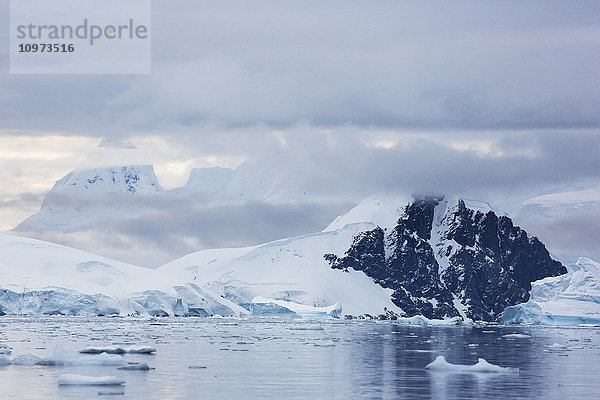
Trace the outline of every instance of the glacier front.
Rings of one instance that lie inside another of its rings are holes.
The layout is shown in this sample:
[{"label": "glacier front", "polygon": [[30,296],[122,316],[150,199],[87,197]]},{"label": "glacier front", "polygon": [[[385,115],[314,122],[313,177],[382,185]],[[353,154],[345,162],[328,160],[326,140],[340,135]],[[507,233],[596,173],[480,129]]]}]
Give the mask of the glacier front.
[{"label": "glacier front", "polygon": [[557,277],[546,278],[532,283],[531,297],[528,302],[507,308],[503,313],[501,319],[505,323],[522,323],[556,325],[600,324],[600,263],[587,258],[580,258],[577,263],[569,265],[567,274]]}]

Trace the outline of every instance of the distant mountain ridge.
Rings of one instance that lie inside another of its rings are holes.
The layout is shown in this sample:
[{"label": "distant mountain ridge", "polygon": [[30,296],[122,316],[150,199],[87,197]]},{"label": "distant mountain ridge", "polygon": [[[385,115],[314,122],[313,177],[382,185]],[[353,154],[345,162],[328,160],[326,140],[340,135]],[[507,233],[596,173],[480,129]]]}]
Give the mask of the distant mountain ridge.
[{"label": "distant mountain ridge", "polygon": [[[172,261],[155,270],[147,270],[53,244],[1,235],[0,313],[36,315],[47,314],[85,315],[127,314],[160,316],[263,315],[297,317],[303,312],[319,317],[368,314],[388,317],[422,315],[429,318],[444,318],[454,321],[458,317],[492,321],[510,314],[513,322],[591,321],[591,314],[582,319],[575,312],[555,320],[547,312],[561,312],[576,300],[576,310],[593,311],[595,318],[600,319],[597,303],[591,304],[586,293],[594,294],[594,283],[598,278],[598,268],[583,268],[584,273],[562,275],[567,269],[550,257],[543,244],[513,224],[508,217],[498,216],[481,203],[449,197],[431,196],[418,198],[401,207],[402,199],[368,199],[343,216],[324,231],[280,240],[245,248],[203,250]],[[536,289],[534,298],[538,303],[527,302],[532,285]],[[541,310],[547,313],[536,319],[526,317]],[[390,216],[394,222],[385,223]],[[530,283],[546,276],[542,281]],[[470,209],[472,203],[478,210]]]}]

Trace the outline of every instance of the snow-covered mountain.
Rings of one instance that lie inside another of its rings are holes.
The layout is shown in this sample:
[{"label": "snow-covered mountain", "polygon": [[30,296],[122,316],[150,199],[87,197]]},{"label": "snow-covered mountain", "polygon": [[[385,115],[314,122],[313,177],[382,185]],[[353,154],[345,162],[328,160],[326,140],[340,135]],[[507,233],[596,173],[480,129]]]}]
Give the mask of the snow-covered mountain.
[{"label": "snow-covered mountain", "polygon": [[576,263],[568,266],[568,274],[552,278],[546,278],[533,283],[530,300],[526,303],[506,308],[502,316],[502,321],[506,323],[528,323],[557,325],[591,324],[600,324],[600,263],[586,258],[580,258]]},{"label": "snow-covered mountain", "polygon": [[144,212],[139,206],[140,201],[164,191],[160,184],[152,166],[125,166],[110,168],[99,168],[76,171],[71,172],[59,180],[45,197],[39,212],[29,217],[12,230],[15,232],[34,236],[38,233],[51,232],[72,232],[89,228],[90,224],[106,220],[108,218],[130,218]]},{"label": "snow-covered mountain", "polygon": [[[505,216],[498,216],[484,203],[449,197],[420,197],[404,206],[398,206],[404,199],[385,196],[369,198],[345,215],[337,218],[325,231],[243,248],[206,250],[190,254],[154,270],[149,270],[57,245],[5,235],[0,237],[0,308],[6,314],[59,314],[222,315],[301,315],[324,316],[379,314],[444,318],[460,316],[475,319],[494,320],[508,307],[527,302],[532,281],[568,272],[559,262],[552,260],[543,244],[516,226]],[[569,274],[555,278],[564,284],[551,286],[546,292],[556,292],[569,287],[580,278],[563,281]],[[534,283],[534,298],[540,298]]]},{"label": "snow-covered mountain", "polygon": [[494,321],[507,306],[519,304],[528,300],[532,282],[546,277],[564,274],[568,271],[561,263],[551,258],[544,245],[537,239],[513,224],[509,217],[497,215],[479,202],[477,211],[468,207],[463,199],[444,198],[444,196],[421,196],[407,206],[393,228],[385,230],[378,226],[372,230],[362,232],[354,238],[353,244],[344,253],[326,254],[325,257],[334,269],[363,271],[382,286],[394,290],[392,301],[408,315],[423,315],[430,318],[452,317],[459,315],[477,320]]},{"label": "snow-covered mountain", "polygon": [[256,164],[244,163],[233,169],[216,167],[212,168],[193,168],[185,186],[177,190],[177,192],[191,193],[208,195],[216,201],[235,202],[264,201],[279,202],[300,201],[305,200],[311,196],[309,188],[301,188],[289,183],[291,178],[289,174],[275,168],[269,168]]}]

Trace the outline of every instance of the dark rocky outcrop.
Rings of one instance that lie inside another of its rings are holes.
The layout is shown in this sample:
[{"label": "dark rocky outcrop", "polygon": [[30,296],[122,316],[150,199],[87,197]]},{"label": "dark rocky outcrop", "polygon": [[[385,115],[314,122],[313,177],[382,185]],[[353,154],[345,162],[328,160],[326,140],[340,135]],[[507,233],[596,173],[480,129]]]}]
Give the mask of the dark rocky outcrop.
[{"label": "dark rocky outcrop", "polygon": [[552,259],[544,245],[536,238],[530,236],[505,216],[498,217],[493,211],[483,212],[469,209],[463,200],[452,202],[440,196],[421,196],[407,206],[394,228],[387,234],[380,228],[358,234],[349,248],[342,257],[331,254],[324,255],[333,268],[361,270],[381,286],[393,289],[392,301],[408,316],[421,315],[431,318],[452,317],[462,315],[477,320],[494,321],[506,307],[528,301],[532,282],[545,277],[562,275],[568,271],[562,264]]}]

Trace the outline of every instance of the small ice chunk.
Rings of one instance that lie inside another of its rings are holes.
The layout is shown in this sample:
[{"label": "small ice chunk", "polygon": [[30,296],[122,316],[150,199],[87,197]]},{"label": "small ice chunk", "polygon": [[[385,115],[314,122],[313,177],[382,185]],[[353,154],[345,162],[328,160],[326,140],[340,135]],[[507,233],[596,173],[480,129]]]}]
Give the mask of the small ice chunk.
[{"label": "small ice chunk", "polygon": [[41,359],[41,358],[31,354],[25,354],[27,355],[22,355],[17,357],[12,360],[12,364],[14,365],[31,366],[35,365],[42,360]]},{"label": "small ice chunk", "polygon": [[142,370],[146,371],[151,369],[150,368],[145,362],[140,362],[142,363],[129,364],[125,366],[117,368],[120,370]]},{"label": "small ice chunk", "polygon": [[511,372],[518,371],[518,368],[508,368],[502,367],[488,363],[485,359],[479,358],[477,363],[473,365],[464,365],[448,363],[443,356],[438,356],[435,360],[426,366],[425,369],[438,371],[461,372],[488,373]]},{"label": "small ice chunk", "polygon": [[133,346],[125,347],[126,353],[135,354],[148,354],[155,353],[156,349],[153,347],[142,345],[135,345]]},{"label": "small ice chunk", "polygon": [[204,366],[196,365],[192,365],[188,367],[190,368],[188,369],[205,369],[208,367]]},{"label": "small ice chunk", "polygon": [[298,326],[296,327],[291,327],[290,330],[305,331],[322,331],[325,329],[321,326]]},{"label": "small ice chunk", "polygon": [[4,366],[9,365],[11,364],[11,360],[6,357],[2,356],[0,358],[0,366]]},{"label": "small ice chunk", "polygon": [[550,349],[559,350],[566,350],[567,348],[567,346],[558,343],[554,343],[551,345],[546,346]]},{"label": "small ice chunk", "polygon": [[512,333],[514,334],[508,334],[501,336],[504,338],[513,338],[517,339],[524,338],[531,338],[531,336],[526,334]]},{"label": "small ice chunk", "polygon": [[331,340],[327,340],[325,341],[312,344],[316,347],[335,347],[336,345],[337,344],[333,341]]},{"label": "small ice chunk", "polygon": [[87,376],[75,374],[63,374],[59,376],[58,383],[59,386],[113,386],[122,385],[126,382],[113,376],[103,376],[99,377],[91,376]]},{"label": "small ice chunk", "polygon": [[122,346],[118,346],[114,345],[112,346],[96,347],[92,346],[88,346],[78,352],[85,354],[99,354],[103,353],[112,354],[148,354],[155,353],[156,349],[153,347],[142,345]]}]

